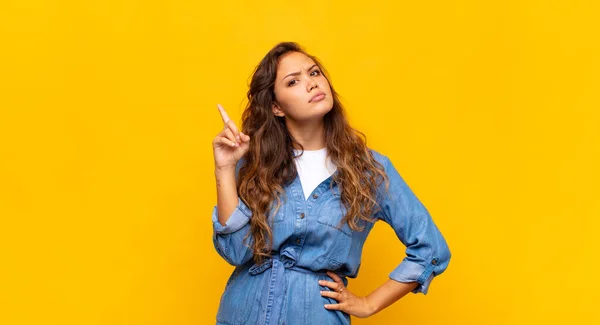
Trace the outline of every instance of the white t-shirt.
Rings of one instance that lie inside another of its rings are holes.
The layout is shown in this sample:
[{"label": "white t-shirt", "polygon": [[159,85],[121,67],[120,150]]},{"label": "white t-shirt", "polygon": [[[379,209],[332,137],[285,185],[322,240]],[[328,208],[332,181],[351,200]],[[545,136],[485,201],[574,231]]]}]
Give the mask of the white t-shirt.
[{"label": "white t-shirt", "polygon": [[[301,156],[294,158],[304,193],[305,200],[319,184],[333,174],[337,168],[327,157],[327,147],[317,150],[304,150]],[[301,150],[293,149],[295,156],[300,154]]]}]

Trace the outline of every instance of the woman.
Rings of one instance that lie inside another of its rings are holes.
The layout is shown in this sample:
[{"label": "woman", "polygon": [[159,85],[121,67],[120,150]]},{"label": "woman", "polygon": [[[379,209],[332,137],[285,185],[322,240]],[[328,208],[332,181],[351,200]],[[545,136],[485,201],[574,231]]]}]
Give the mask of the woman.
[{"label": "woman", "polygon": [[[212,212],[214,231],[213,242],[218,253],[235,268],[226,285],[217,314],[217,324],[350,324],[350,315],[362,318],[375,314],[409,292],[427,294],[432,279],[447,268],[451,255],[445,240],[423,205],[411,190],[387,157],[367,147],[359,132],[349,126],[342,107],[321,63],[294,42],[282,42],[271,49],[255,69],[247,96],[249,101],[242,117],[242,126],[239,130],[221,106],[217,104],[225,126],[213,141],[217,190],[217,203]],[[389,280],[367,296],[357,296],[349,290],[347,277],[355,278],[359,271],[363,244],[377,219],[390,225],[406,248],[406,257],[401,261],[400,251],[389,257],[399,259],[399,264],[389,275]]]}]

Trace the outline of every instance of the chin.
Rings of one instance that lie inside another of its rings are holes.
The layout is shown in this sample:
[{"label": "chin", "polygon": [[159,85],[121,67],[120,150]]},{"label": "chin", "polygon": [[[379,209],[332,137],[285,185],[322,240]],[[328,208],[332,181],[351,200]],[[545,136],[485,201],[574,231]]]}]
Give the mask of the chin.
[{"label": "chin", "polygon": [[320,111],[324,114],[328,113],[333,108],[333,104],[332,102],[322,101],[318,103],[315,108]]},{"label": "chin", "polygon": [[324,100],[320,101],[321,102],[316,103],[316,106],[321,107],[327,107],[332,108],[333,106],[333,99],[329,96],[327,95]]},{"label": "chin", "polygon": [[322,102],[317,105],[313,106],[313,110],[311,115],[310,113],[310,117],[306,117],[306,120],[319,120],[323,119],[325,115],[331,111],[333,107],[333,104],[331,104],[324,102]]}]

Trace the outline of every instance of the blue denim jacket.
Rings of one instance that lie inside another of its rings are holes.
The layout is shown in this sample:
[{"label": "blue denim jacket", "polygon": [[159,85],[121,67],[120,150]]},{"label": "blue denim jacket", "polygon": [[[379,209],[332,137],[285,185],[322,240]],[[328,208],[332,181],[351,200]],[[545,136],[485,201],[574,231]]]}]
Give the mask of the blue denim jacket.
[{"label": "blue denim jacket", "polygon": [[[309,197],[305,199],[299,177],[285,187],[287,201],[282,196],[282,205],[273,220],[273,248],[274,256],[261,265],[254,265],[251,248],[241,242],[250,228],[249,221],[253,214],[240,198],[236,208],[224,226],[219,223],[215,205],[212,213],[214,246],[219,255],[235,268],[225,287],[217,315],[217,324],[279,324],[280,319],[285,319],[285,324],[304,324],[327,323],[325,319],[329,318],[331,324],[350,324],[350,316],[343,312],[324,309],[323,304],[338,302],[334,299],[321,296],[319,290],[332,290],[317,283],[318,279],[333,280],[323,272],[331,269],[348,285],[346,277],[355,278],[359,271],[363,246],[374,224],[364,221],[365,231],[353,231],[345,222],[340,229],[336,228],[345,212],[345,207],[341,206],[340,190],[336,184],[329,190],[333,174],[315,188]],[[448,265],[451,255],[447,243],[425,207],[405,182],[388,157],[370,149],[376,160],[384,166],[390,182],[389,195],[384,195],[385,183],[378,190],[378,203],[382,209],[373,216],[391,226],[398,238],[406,246],[405,257],[399,252],[387,256],[394,257],[400,262],[389,274],[389,278],[401,282],[418,282],[418,286],[411,292],[426,294],[434,277],[444,272]],[[236,165],[236,176],[243,163],[243,159]]]}]

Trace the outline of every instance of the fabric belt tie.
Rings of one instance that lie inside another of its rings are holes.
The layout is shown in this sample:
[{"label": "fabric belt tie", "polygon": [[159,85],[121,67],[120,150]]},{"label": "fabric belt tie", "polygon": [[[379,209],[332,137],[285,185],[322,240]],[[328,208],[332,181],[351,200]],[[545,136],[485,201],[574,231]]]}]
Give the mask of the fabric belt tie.
[{"label": "fabric belt tie", "polygon": [[[271,268],[271,274],[269,280],[269,290],[267,300],[266,312],[260,312],[265,317],[262,323],[266,325],[271,324],[279,324],[286,292],[287,291],[285,270],[288,269],[311,274],[329,276],[324,272],[317,272],[296,265],[297,258],[297,254],[293,247],[288,246],[281,251],[278,255],[274,255],[266,260],[260,265],[255,264],[250,267],[248,271],[250,275],[257,275],[262,273]],[[339,276],[345,281],[345,277]]]}]

